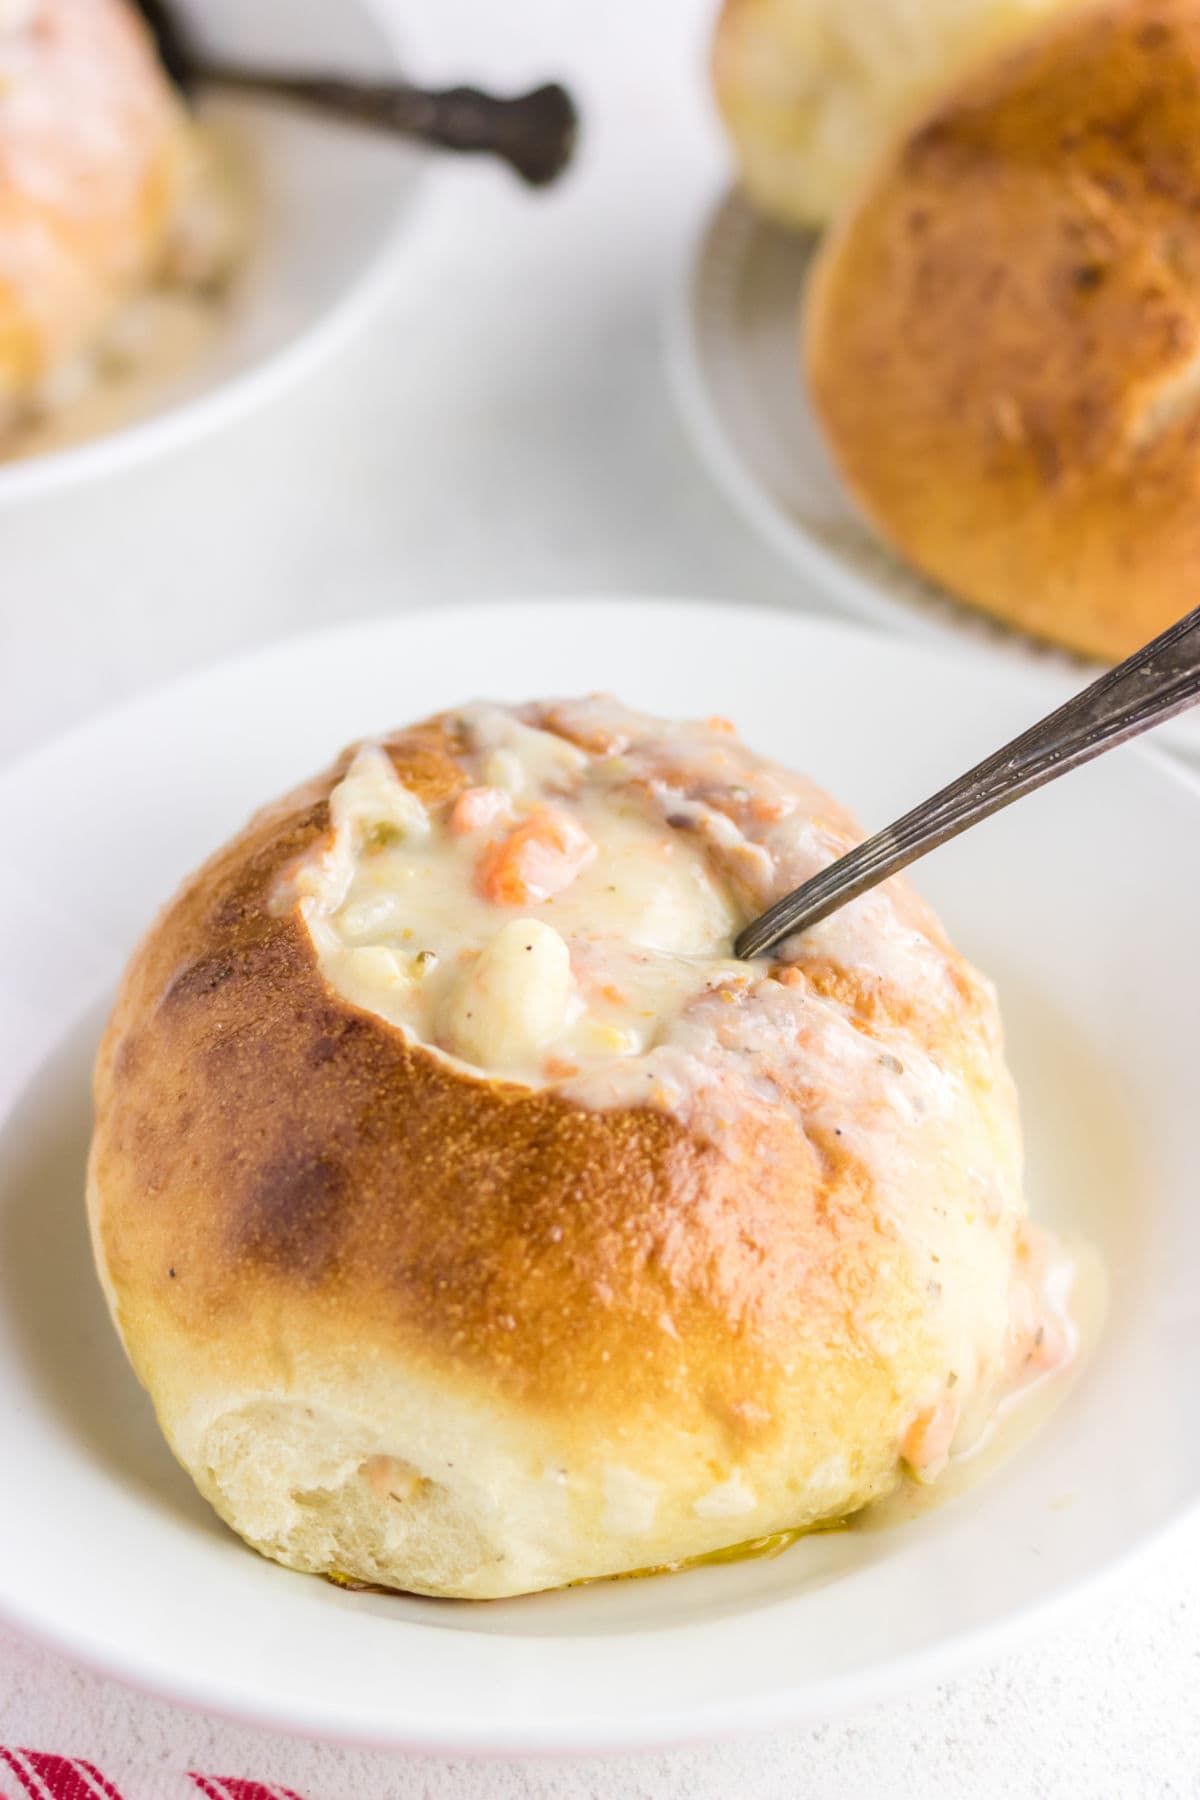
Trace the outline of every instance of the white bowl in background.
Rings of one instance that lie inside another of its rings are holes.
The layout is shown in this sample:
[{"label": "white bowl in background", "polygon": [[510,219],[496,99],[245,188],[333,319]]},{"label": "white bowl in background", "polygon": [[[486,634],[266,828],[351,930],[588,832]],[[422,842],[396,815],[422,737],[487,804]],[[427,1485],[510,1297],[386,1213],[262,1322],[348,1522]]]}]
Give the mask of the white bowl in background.
[{"label": "white bowl in background", "polygon": [[[381,294],[409,225],[427,161],[425,153],[396,139],[321,119],[301,109],[213,93],[200,98],[201,109],[246,162],[255,221],[217,325],[196,359],[131,401],[132,413],[116,428],[82,442],[0,462],[0,503],[38,496],[157,455],[241,415],[308,371],[342,339]],[[397,77],[402,73],[386,7],[359,0],[173,0],[199,42],[228,58],[295,69]]]}]

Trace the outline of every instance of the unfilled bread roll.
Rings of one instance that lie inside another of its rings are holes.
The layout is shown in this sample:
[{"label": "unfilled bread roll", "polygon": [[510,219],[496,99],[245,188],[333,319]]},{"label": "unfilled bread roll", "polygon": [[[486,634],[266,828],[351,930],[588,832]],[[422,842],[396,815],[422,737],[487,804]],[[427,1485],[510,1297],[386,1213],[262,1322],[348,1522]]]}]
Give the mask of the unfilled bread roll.
[{"label": "unfilled bread roll", "polygon": [[762,211],[787,225],[818,226],[832,220],[853,197],[878,154],[918,111],[975,62],[1015,40],[1046,17],[1082,0],[724,0],[714,43],[713,72],[717,98],[736,151],[743,186]]},{"label": "unfilled bread roll", "polygon": [[0,0],[0,427],[19,417],[27,401],[88,345],[121,302],[145,283],[160,259],[186,166],[188,134],[183,110],[159,65],[145,26],[127,0]]},{"label": "unfilled bread roll", "polygon": [[1200,585],[1200,4],[1195,0],[1110,0],[1061,20],[966,83],[897,148],[824,252],[807,300],[805,358],[813,402],[847,486],[883,536],[908,560],[961,597],[1024,629],[1100,658],[1119,659],[1195,605]]},{"label": "unfilled bread roll", "polygon": [[763,963],[734,962],[730,942],[740,921],[854,842],[853,822],[813,785],[744,749],[723,722],[672,726],[595,699],[514,707],[473,705],[344,754],[332,769],[261,813],[170,902],[131,961],[98,1059],[88,1201],[96,1258],[116,1325],[175,1453],[219,1513],[256,1548],[295,1568],[425,1593],[489,1598],[671,1563],[849,1515],[912,1469],[930,1479],[1014,1386],[1067,1353],[1053,1250],[1024,1217],[1016,1111],[992,988],[953,951],[932,915],[903,882],[890,882]]}]

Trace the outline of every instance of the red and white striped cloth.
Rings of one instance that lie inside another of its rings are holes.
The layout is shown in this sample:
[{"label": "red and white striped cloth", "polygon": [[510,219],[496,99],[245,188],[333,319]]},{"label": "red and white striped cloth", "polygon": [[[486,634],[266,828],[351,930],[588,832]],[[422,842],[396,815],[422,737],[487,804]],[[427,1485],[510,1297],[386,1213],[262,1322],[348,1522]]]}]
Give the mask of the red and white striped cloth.
[{"label": "red and white striped cloth", "polygon": [[220,1777],[193,1771],[175,1773],[155,1771],[152,1797],[150,1790],[126,1785],[119,1787],[90,1762],[45,1752],[0,1746],[0,1800],[196,1800],[202,1795],[208,1800],[302,1800],[292,1789],[236,1777]]}]

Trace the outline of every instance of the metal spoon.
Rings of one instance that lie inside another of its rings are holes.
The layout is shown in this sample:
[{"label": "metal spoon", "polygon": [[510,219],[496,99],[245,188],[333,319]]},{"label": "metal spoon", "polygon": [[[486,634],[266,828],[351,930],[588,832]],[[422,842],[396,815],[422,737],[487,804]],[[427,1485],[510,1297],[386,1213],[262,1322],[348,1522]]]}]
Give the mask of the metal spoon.
[{"label": "metal spoon", "polygon": [[1179,713],[1200,699],[1200,612],[1198,608],[980,764],[771,906],[740,933],[734,947],[736,957],[750,959],[787,937],[803,931],[928,852],[1026,794]]},{"label": "metal spoon", "polygon": [[227,64],[200,51],[188,38],[168,0],[136,0],[152,33],[163,67],[186,94],[199,85],[217,85],[247,93],[302,103],[330,116],[381,129],[440,148],[465,153],[490,154],[505,162],[527,184],[540,187],[554,181],[570,163],[578,133],[578,113],[571,95],[559,84],[547,84],[520,96],[500,98],[468,85],[432,91],[404,84],[315,76]]}]

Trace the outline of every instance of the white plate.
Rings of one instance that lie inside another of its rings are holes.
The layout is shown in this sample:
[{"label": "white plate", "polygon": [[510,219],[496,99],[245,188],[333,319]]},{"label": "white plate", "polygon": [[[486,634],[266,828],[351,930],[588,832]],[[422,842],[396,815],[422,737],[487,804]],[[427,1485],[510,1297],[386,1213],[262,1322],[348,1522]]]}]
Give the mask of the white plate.
[{"label": "white plate", "polygon": [[909,1526],[809,1538],[778,1559],[483,1605],[348,1593],[262,1561],[221,1528],[170,1458],[114,1341],[90,1267],[82,1202],[89,1062],[104,1008],[128,950],[174,882],[264,799],[325,762],[344,741],[481,692],[504,698],[606,685],[663,713],[732,713],[754,745],[813,771],[876,824],[1027,722],[1054,696],[1036,678],[826,623],[713,605],[563,601],[432,612],[300,640],[200,675],[84,728],[0,774],[8,858],[0,891],[0,1421],[0,1614],[90,1663],[177,1699],[298,1731],[378,1744],[503,1751],[631,1746],[819,1715],[998,1649],[1027,1621],[1127,1556],[1200,1494],[1199,1114],[1195,1103],[1196,895],[1200,890],[1200,788],[1156,756],[1120,751],[993,820],[926,863],[921,880],[963,947],[998,978],[1026,1109],[1032,1203],[1042,1218],[1093,1237],[1112,1272],[1111,1316],[1097,1348],[1045,1426],[982,1484]]},{"label": "white plate", "polygon": [[[139,415],[93,440],[0,464],[0,501],[23,499],[131,465],[238,417],[314,366],[360,318],[386,285],[385,278],[408,224],[427,161],[423,154],[394,140],[321,120],[300,110],[214,96],[204,100],[205,113],[238,148],[248,171],[258,221],[218,327],[193,364],[138,397]],[[197,40],[234,60],[383,76],[400,70],[388,17],[395,9],[360,0],[176,0],[182,20],[193,19]]]},{"label": "white plate", "polygon": [[[807,582],[828,592],[858,615],[913,635],[956,639],[964,648],[1021,666],[1048,669],[1076,688],[1095,678],[1101,666],[1026,636],[955,599],[894,557],[865,525],[843,490],[808,401],[800,366],[800,309],[816,241],[763,220],[735,189],[714,207],[693,245],[668,315],[668,348],[676,395],[689,432],[714,477],[750,523],[794,565]],[[1164,740],[1185,753],[1200,755],[1200,716],[1192,713],[1164,728]]]}]

